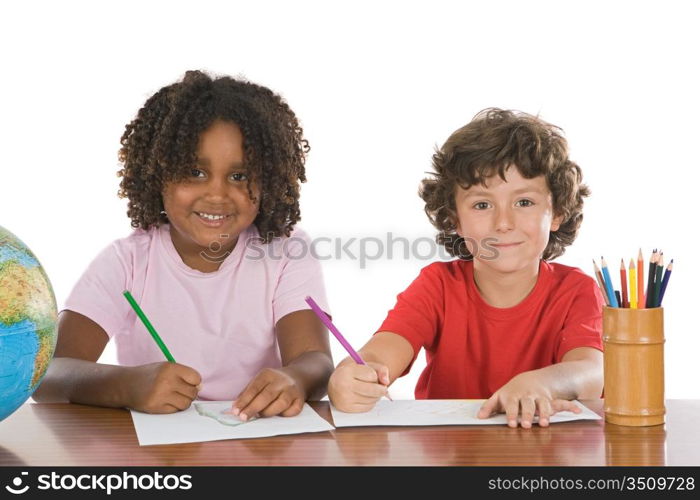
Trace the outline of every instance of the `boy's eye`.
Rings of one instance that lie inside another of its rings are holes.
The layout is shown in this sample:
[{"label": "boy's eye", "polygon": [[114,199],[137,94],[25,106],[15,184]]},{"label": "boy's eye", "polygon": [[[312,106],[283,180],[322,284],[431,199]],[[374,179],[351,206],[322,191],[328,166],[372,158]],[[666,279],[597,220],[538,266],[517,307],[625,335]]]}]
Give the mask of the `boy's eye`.
[{"label": "boy's eye", "polygon": [[245,173],[237,172],[232,174],[231,173],[231,178],[235,181],[242,182],[240,181],[244,181],[248,179],[248,177]]},{"label": "boy's eye", "polygon": [[484,210],[488,208],[489,206],[490,205],[486,202],[479,202],[477,203],[472,207],[478,210]]},{"label": "boy's eye", "polygon": [[517,205],[523,207],[528,207],[534,205],[534,203],[530,200],[526,199],[522,199],[517,202]]}]

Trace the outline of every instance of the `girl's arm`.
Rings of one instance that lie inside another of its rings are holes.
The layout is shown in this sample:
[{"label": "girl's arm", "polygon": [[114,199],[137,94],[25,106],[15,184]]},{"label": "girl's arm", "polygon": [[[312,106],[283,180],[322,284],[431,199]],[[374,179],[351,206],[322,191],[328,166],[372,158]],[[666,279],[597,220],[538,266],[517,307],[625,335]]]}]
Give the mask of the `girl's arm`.
[{"label": "girl's arm", "polygon": [[39,402],[72,402],[112,407],[121,407],[122,391],[119,381],[124,373],[124,367],[108,365],[98,365],[96,361],[102,353],[109,339],[104,330],[96,323],[83,315],[70,311],[62,311],[58,318],[58,339],[53,359],[40,385],[34,393],[32,398]]},{"label": "girl's arm", "polygon": [[245,420],[254,415],[270,416],[276,415],[293,416],[300,413],[306,400],[318,400],[326,394],[328,379],[333,369],[333,364],[326,329],[311,310],[299,310],[286,315],[276,323],[276,332],[283,366],[277,369],[267,368],[258,373],[234,401],[232,412]]},{"label": "girl's arm", "polygon": [[333,362],[329,344],[328,333],[325,327],[311,310],[301,310],[288,314],[278,321],[276,330],[283,366],[281,370],[293,377],[304,391],[307,400],[319,400],[326,395],[328,379],[333,370]]},{"label": "girl's arm", "polygon": [[58,339],[54,357],[40,385],[32,396],[36,402],[69,402],[109,407],[127,407],[151,413],[169,413],[187,408],[196,396],[197,386],[201,381],[198,372],[188,367],[167,362],[131,367],[101,364],[96,362],[103,351],[109,339],[105,331],[96,323],[82,314],[67,310],[61,312],[58,319]]}]

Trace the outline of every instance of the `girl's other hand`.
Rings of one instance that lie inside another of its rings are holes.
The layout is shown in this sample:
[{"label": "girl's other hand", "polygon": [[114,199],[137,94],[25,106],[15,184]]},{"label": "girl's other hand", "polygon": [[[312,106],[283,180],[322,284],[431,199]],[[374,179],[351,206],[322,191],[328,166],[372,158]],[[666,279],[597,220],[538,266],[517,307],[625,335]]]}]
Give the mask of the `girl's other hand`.
[{"label": "girl's other hand", "polygon": [[234,401],[232,407],[232,413],[244,421],[259,415],[265,417],[278,415],[287,416],[294,416],[300,413],[303,408],[306,396],[295,379],[282,369],[276,369],[266,368],[259,372]]}]

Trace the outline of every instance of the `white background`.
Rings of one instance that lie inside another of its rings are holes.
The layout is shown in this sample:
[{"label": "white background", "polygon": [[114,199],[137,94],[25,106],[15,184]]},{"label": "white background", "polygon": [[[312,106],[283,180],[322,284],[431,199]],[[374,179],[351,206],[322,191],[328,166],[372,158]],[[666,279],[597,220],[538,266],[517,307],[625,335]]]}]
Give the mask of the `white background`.
[{"label": "white background", "polygon": [[[314,237],[348,238],[365,236],[418,238],[434,236],[416,192],[435,147],[484,107],[523,109],[562,127],[593,194],[585,205],[585,220],[579,238],[559,261],[592,272],[591,258],[604,254],[615,276],[620,261],[660,246],[676,267],[665,300],[666,393],[669,398],[700,398],[700,333],[696,317],[698,276],[697,251],[699,98],[697,12],[693,2],[438,2],[285,2],[122,2],[13,2],[0,6],[0,148],[0,224],[15,233],[35,252],[49,274],[60,306],[88,262],[109,242],[130,232],[124,201],[117,198],[117,151],[124,126],[152,93],[192,69],[244,76],[280,92],[299,116],[312,148],[307,164],[309,182],[302,187],[302,227]],[[367,262],[367,268],[347,258],[323,262],[327,288],[336,325],[358,349],[379,325],[398,294],[430,260],[394,258]],[[409,397],[423,363],[422,356],[411,374],[395,384],[394,396]],[[336,362],[346,356],[337,342],[332,342]],[[115,362],[114,350],[109,348],[102,361]]]}]

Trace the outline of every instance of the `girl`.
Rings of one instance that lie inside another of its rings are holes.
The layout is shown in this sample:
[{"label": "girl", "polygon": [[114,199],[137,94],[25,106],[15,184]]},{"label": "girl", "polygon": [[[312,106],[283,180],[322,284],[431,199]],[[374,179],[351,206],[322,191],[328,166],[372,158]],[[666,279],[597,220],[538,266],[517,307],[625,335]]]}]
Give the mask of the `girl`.
[{"label": "girl", "polygon": [[[169,413],[188,408],[195,398],[234,400],[233,413],[245,420],[252,416],[297,415],[306,400],[322,398],[333,367],[326,330],[303,300],[312,294],[327,311],[320,266],[306,250],[311,248],[306,234],[292,228],[300,218],[299,183],[305,181],[305,155],[310,149],[295,115],[281,97],[259,85],[227,77],[213,79],[200,71],[188,71],[182,81],[165,87],[149,98],[121,137],[120,196],[128,198],[128,215],[135,230],[129,237],[115,241],[94,260],[73,289],[59,317],[59,335],[55,357],[39,389],[33,395],[38,402],[63,401],[113,407],[126,407],[149,413]],[[123,296],[124,289],[130,291],[160,335],[177,362],[169,364]],[[115,340],[120,367],[95,363],[109,340]]]}]

